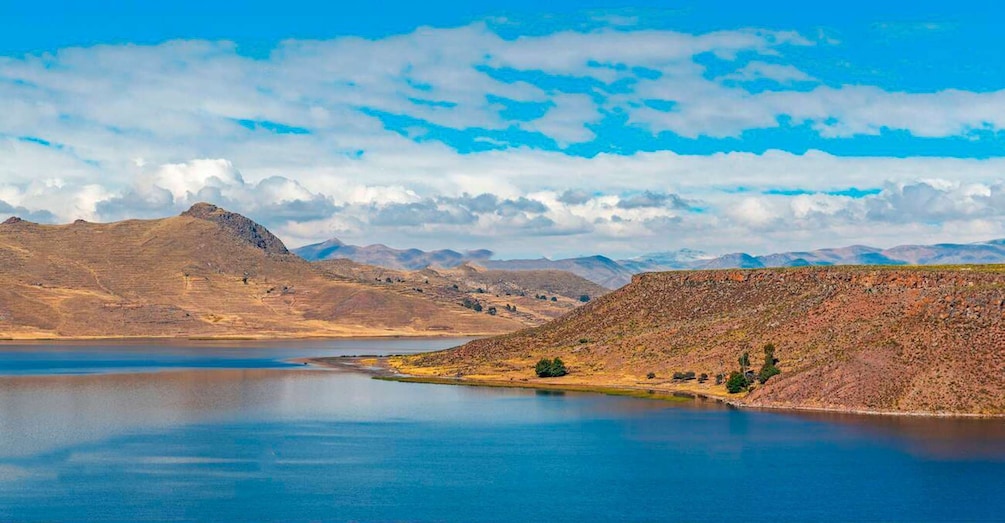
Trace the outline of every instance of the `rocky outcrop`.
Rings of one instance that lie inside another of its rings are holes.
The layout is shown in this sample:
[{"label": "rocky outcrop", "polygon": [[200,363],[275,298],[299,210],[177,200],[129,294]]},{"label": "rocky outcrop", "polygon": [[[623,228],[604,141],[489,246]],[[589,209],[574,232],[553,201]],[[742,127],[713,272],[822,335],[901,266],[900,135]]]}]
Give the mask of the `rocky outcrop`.
[{"label": "rocky outcrop", "polygon": [[183,216],[210,221],[216,223],[231,233],[240,240],[251,244],[269,254],[284,255],[290,254],[290,252],[281,240],[275,236],[263,226],[239,214],[230,212],[208,203],[197,203],[181,215]]}]

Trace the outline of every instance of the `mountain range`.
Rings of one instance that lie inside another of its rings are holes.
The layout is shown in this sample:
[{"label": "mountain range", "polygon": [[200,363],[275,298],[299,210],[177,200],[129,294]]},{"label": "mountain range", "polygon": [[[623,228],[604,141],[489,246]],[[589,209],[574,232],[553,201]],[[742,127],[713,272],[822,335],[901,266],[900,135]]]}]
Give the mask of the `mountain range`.
[{"label": "mountain range", "polygon": [[687,249],[649,254],[635,258],[615,260],[601,255],[551,260],[547,258],[531,259],[495,260],[493,252],[485,249],[461,252],[452,250],[424,251],[417,249],[400,250],[377,244],[364,247],[348,245],[336,240],[295,249],[296,253],[308,260],[316,260],[346,258],[357,262],[392,268],[420,269],[427,267],[455,267],[465,263],[471,263],[490,269],[517,270],[560,270],[570,272],[610,289],[618,288],[628,283],[634,274],[672,270],[685,270],[850,265],[932,265],[1005,263],[1005,238],[985,242],[960,244],[946,243],[930,245],[902,245],[886,249],[860,245],[804,251],[784,252],[757,256],[742,252],[715,256],[697,250]]}]

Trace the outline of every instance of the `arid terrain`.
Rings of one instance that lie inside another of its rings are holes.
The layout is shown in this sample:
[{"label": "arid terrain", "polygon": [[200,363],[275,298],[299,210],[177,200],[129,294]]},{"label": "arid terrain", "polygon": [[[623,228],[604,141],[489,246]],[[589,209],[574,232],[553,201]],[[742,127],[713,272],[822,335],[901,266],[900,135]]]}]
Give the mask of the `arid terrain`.
[{"label": "arid terrain", "polygon": [[[283,242],[252,220],[207,204],[198,204],[180,216],[155,220],[131,220],[103,225],[80,221],[66,225],[41,225],[13,218],[0,226],[0,337],[12,339],[113,337],[276,337],[498,334],[541,323],[579,306],[578,293],[604,291],[579,278],[556,287],[531,287],[495,280],[491,273],[433,275],[399,272],[392,278],[379,269],[358,265],[351,271],[339,271],[335,265],[312,264],[289,252]],[[548,293],[544,301],[533,296]],[[473,310],[476,301],[483,310]]]},{"label": "arid terrain", "polygon": [[[1005,415],[1005,266],[959,266],[951,267],[839,267],[649,273],[636,276],[631,284],[546,325],[471,343],[453,350],[388,360],[396,371],[423,378],[444,378],[528,386],[587,387],[665,392],[684,391],[724,398],[739,405],[869,412],[992,415]],[[773,344],[781,373],[747,393],[730,394],[711,377],[739,370],[738,357],[748,351],[753,369],[761,366],[764,344]],[[562,357],[570,374],[557,378],[537,378],[533,367],[540,358]],[[675,373],[709,374],[708,382],[673,379]]]}]

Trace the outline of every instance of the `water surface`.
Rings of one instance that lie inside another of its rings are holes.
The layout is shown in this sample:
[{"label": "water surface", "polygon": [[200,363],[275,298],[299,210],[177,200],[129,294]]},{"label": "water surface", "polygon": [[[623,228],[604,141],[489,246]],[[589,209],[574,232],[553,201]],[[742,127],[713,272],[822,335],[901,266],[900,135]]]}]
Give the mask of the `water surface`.
[{"label": "water surface", "polygon": [[709,402],[670,403],[590,394],[384,382],[348,371],[305,368],[287,362],[299,356],[393,353],[441,348],[454,343],[444,340],[366,340],[312,343],[157,345],[147,347],[124,344],[0,347],[0,520],[102,520],[183,519],[222,520],[650,521],[718,521],[735,517],[774,520],[1001,521],[1005,508],[1000,492],[1005,471],[1005,424],[994,421],[815,415],[734,410]]}]

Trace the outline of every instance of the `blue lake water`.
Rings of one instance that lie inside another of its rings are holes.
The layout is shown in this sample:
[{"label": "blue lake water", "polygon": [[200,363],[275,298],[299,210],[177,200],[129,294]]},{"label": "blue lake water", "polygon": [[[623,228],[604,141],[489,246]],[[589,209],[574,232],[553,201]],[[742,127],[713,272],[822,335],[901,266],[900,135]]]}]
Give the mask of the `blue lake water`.
[{"label": "blue lake water", "polygon": [[93,344],[0,346],[0,520],[167,520],[705,521],[735,518],[788,521],[1000,521],[1005,519],[1005,423],[998,421],[814,415],[736,410],[703,401],[671,403],[590,394],[384,382],[350,371],[306,368],[288,360],[308,356],[412,352],[452,346],[452,340],[355,340],[322,342],[162,344]]}]

